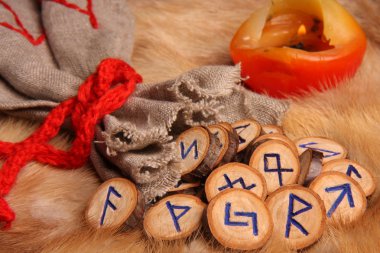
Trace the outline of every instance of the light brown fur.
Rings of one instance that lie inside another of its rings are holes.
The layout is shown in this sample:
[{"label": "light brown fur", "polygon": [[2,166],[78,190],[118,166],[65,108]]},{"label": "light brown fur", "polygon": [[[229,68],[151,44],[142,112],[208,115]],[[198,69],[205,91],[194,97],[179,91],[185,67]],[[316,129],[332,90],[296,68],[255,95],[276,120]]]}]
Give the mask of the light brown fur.
[{"label": "light brown fur", "polygon": [[[345,4],[359,18],[370,40],[367,54],[364,63],[356,77],[338,88],[324,93],[315,93],[309,97],[293,101],[290,109],[283,120],[284,129],[291,138],[295,138],[308,135],[321,135],[335,139],[347,147],[351,158],[361,163],[373,171],[378,182],[377,191],[369,202],[369,208],[360,222],[346,227],[329,227],[319,242],[305,251],[308,252],[377,252],[380,247],[380,203],[379,199],[380,187],[380,137],[378,133],[380,129],[380,51],[377,46],[380,42],[380,22],[378,16],[380,5],[373,0],[354,1],[346,0]],[[73,171],[65,171],[33,163],[23,169],[15,186],[7,198],[16,212],[17,218],[10,231],[0,231],[0,252],[189,252],[223,252],[224,250],[214,244],[207,243],[203,233],[199,233],[186,241],[166,242],[156,242],[147,239],[141,230],[118,233],[112,231],[105,233],[98,233],[90,229],[84,222],[84,210],[88,200],[99,184],[97,177],[89,166]],[[212,0],[208,1],[194,0],[190,1],[174,0],[159,1],[147,0],[133,0],[130,4],[137,18],[136,43],[133,58],[133,64],[144,77],[146,82],[154,82],[172,78],[181,73],[194,67],[209,64],[231,64],[228,49],[229,41],[238,25],[263,1],[252,1],[240,0],[228,1]],[[21,141],[32,132],[36,125],[28,122],[3,116],[0,125],[0,140]],[[286,248],[273,237],[260,252],[289,252]],[[69,147],[68,137],[60,136],[54,142],[59,148]]]}]

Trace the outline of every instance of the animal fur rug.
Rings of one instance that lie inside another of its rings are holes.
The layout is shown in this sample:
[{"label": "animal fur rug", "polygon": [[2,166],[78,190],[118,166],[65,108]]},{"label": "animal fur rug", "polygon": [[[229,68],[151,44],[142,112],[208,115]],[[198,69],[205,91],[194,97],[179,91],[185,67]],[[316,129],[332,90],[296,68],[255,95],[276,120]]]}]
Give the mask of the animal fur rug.
[{"label": "animal fur rug", "polygon": [[[186,240],[171,242],[160,242],[147,239],[140,228],[131,231],[102,233],[91,230],[84,221],[84,212],[87,202],[100,183],[90,165],[77,170],[67,171],[31,162],[20,174],[16,184],[7,199],[18,216],[11,230],[0,232],[0,252],[111,252],[115,253],[122,252],[227,252],[199,233]],[[259,0],[194,0],[190,1],[176,0],[129,0],[136,17],[136,41],[132,64],[144,77],[146,82],[156,82],[172,78],[188,70],[202,65],[219,64],[232,64],[228,52],[229,42],[234,32],[245,18],[261,4]],[[293,101],[283,121],[284,131],[292,138],[310,135],[317,135],[330,137],[342,143],[348,148],[351,159],[356,160],[374,172],[377,180],[380,174],[380,79],[380,17],[380,3],[376,0],[341,0],[358,19],[369,37],[367,53],[363,64],[355,78],[346,82],[338,88]],[[307,252],[379,252],[380,246],[380,184],[378,183],[376,192],[369,202],[369,206],[363,218],[358,222],[349,226],[336,228],[329,227],[319,242],[304,251]],[[21,141],[36,129],[36,123],[2,116],[0,127],[0,139],[7,141]],[[274,238],[259,252],[290,252]],[[54,144],[61,148],[69,146],[70,136],[64,134],[54,140]]]}]

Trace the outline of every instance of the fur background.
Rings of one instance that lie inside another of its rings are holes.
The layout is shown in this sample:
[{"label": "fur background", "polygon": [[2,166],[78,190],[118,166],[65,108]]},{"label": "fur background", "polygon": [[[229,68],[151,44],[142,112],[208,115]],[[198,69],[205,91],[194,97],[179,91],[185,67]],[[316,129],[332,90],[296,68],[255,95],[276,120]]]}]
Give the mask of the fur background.
[{"label": "fur background", "polygon": [[[89,199],[100,183],[89,165],[78,170],[66,171],[35,163],[31,163],[21,172],[17,182],[7,199],[18,216],[11,230],[0,232],[0,252],[161,252],[227,252],[199,233],[185,241],[165,242],[152,241],[146,238],[141,229],[120,233],[113,231],[98,233],[90,229],[84,222],[84,210]],[[261,0],[194,0],[190,1],[176,0],[130,0],[129,3],[136,17],[136,42],[132,65],[144,76],[145,82],[155,82],[172,78],[185,71],[198,66],[212,64],[231,64],[228,47],[234,32],[245,18],[260,5]],[[358,19],[369,37],[367,53],[363,64],[355,78],[336,89],[321,93],[316,93],[309,97],[293,101],[291,106],[283,121],[283,126],[287,135],[293,138],[309,135],[328,136],[344,144],[349,150],[350,158],[358,161],[374,172],[378,182],[380,171],[380,128],[380,43],[379,20],[380,4],[377,0],[341,0]],[[349,226],[328,228],[319,242],[304,251],[307,252],[378,252],[380,247],[380,203],[379,198],[380,184],[369,202],[369,207],[362,220]],[[3,116],[0,123],[0,139],[7,141],[20,141],[33,132],[37,124]],[[259,252],[290,252],[274,238]],[[69,136],[62,135],[54,140],[55,145],[62,148],[69,146]]]}]

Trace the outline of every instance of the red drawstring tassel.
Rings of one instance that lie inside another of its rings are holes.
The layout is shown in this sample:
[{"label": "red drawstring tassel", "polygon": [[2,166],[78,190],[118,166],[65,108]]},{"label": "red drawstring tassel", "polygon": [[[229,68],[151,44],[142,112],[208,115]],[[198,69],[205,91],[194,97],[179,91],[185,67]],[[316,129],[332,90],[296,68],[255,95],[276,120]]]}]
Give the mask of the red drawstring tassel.
[{"label": "red drawstring tassel", "polygon": [[[11,189],[15,181],[20,170],[29,162],[33,160],[54,166],[67,169],[74,169],[83,166],[89,157],[91,146],[91,142],[94,136],[95,126],[104,116],[120,108],[135,89],[136,84],[142,82],[141,76],[135,72],[135,70],[126,63],[117,59],[105,59],[99,65],[95,73],[88,77],[84,83],[79,87],[78,95],[61,103],[49,113],[40,127],[30,136],[22,142],[16,143],[0,142],[0,157],[6,160],[0,170],[0,222],[4,222],[4,228],[10,228],[11,223],[15,218],[15,214],[4,199]],[[65,119],[71,115],[72,126],[75,133],[75,138],[69,151],[58,150],[47,143],[57,135]]]}]

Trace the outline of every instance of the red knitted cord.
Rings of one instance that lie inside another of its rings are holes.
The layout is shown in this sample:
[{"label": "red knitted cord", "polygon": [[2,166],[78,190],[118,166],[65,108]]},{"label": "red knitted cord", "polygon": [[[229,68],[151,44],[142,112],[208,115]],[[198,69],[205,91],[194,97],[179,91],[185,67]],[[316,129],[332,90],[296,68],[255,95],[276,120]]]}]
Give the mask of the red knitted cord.
[{"label": "red knitted cord", "polygon": [[[33,134],[23,141],[18,143],[0,142],[0,155],[5,161],[0,171],[0,222],[4,222],[4,228],[9,228],[15,217],[14,213],[4,198],[9,192],[15,181],[20,170],[29,162],[33,160],[46,164],[67,169],[73,169],[83,166],[87,160],[90,153],[91,143],[94,136],[95,126],[100,119],[121,107],[134,90],[137,83],[142,81],[141,76],[134,71],[134,69],[124,62],[116,59],[105,59],[99,65],[96,72],[89,77],[80,87],[77,96],[63,102],[51,111],[42,124]],[[66,151],[59,150],[48,144],[51,139],[57,135],[65,119],[71,115],[71,121],[75,134],[75,138],[70,149]]]}]

